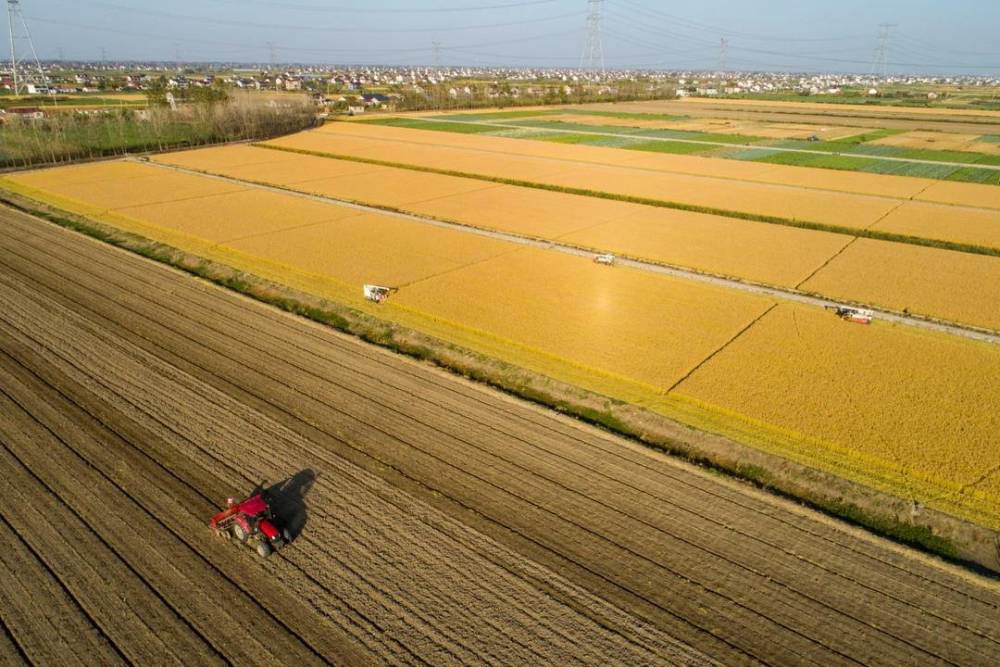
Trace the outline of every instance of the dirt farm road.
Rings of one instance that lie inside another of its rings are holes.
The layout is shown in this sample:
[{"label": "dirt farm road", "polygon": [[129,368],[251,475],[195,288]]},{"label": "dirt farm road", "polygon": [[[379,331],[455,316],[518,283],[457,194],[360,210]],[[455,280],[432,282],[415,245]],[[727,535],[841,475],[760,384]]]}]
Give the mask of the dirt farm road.
[{"label": "dirt farm road", "polygon": [[[982,665],[1000,662],[1000,591],[996,585],[579,424],[338,334],[44,222],[4,209],[0,211],[0,638],[0,664],[364,664],[951,664]],[[272,488],[297,539],[268,561],[211,536],[204,522],[225,499],[262,485]]]}]

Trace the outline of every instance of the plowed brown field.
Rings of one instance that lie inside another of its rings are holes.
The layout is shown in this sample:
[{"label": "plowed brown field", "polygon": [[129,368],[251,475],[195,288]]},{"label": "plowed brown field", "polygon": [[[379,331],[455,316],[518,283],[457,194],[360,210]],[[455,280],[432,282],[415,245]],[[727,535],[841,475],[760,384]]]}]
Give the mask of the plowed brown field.
[{"label": "plowed brown field", "polygon": [[[588,664],[992,664],[1000,658],[998,586],[840,526],[785,502],[705,474],[604,434],[356,342],[19,214],[4,213],[0,239],[0,537],[3,547],[0,598],[0,657],[42,664],[390,663]],[[268,562],[212,537],[203,523],[222,499],[262,484],[273,486],[297,539]]]}]

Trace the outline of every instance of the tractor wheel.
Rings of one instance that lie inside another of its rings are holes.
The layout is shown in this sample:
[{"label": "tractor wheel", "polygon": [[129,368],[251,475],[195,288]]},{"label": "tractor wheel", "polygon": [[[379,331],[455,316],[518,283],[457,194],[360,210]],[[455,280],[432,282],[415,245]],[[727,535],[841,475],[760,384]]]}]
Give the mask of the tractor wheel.
[{"label": "tractor wheel", "polygon": [[235,540],[241,543],[245,543],[248,537],[248,536],[243,526],[235,522],[231,530],[231,533]]},{"label": "tractor wheel", "polygon": [[262,558],[266,558],[270,556],[273,550],[270,544],[266,541],[262,541],[258,543],[256,548],[258,555],[262,557]]}]

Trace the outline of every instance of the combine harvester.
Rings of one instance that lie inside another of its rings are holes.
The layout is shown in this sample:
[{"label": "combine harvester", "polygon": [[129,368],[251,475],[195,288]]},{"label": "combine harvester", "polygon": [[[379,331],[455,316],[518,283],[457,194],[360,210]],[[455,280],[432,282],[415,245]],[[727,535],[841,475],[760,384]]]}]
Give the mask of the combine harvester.
[{"label": "combine harvester", "polygon": [[364,284],[363,289],[364,298],[375,303],[380,304],[387,300],[390,295],[399,289],[371,284]]},{"label": "combine harvester", "polygon": [[825,306],[829,310],[833,310],[837,316],[846,321],[859,324],[870,324],[874,317],[874,312],[869,309],[865,309],[846,306]]},{"label": "combine harvester", "polygon": [[208,525],[219,535],[248,546],[254,546],[260,556],[266,558],[276,550],[291,542],[291,537],[287,528],[279,530],[275,524],[275,520],[269,504],[263,493],[258,493],[237,504],[232,497],[227,500],[227,508],[213,516]]}]

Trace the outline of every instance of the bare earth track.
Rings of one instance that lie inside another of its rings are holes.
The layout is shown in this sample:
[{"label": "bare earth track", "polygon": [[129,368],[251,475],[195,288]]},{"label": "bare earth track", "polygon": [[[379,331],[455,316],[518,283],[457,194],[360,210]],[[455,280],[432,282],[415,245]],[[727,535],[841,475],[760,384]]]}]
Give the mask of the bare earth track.
[{"label": "bare earth track", "polygon": [[[0,515],[0,663],[74,664],[479,663],[506,664],[995,664],[1000,658],[1000,592],[997,585],[849,529],[792,505],[636,447],[627,442],[369,346],[19,213],[0,211]],[[267,563],[212,537],[203,523],[226,495],[245,493],[261,482],[276,486],[298,539]]]}]

